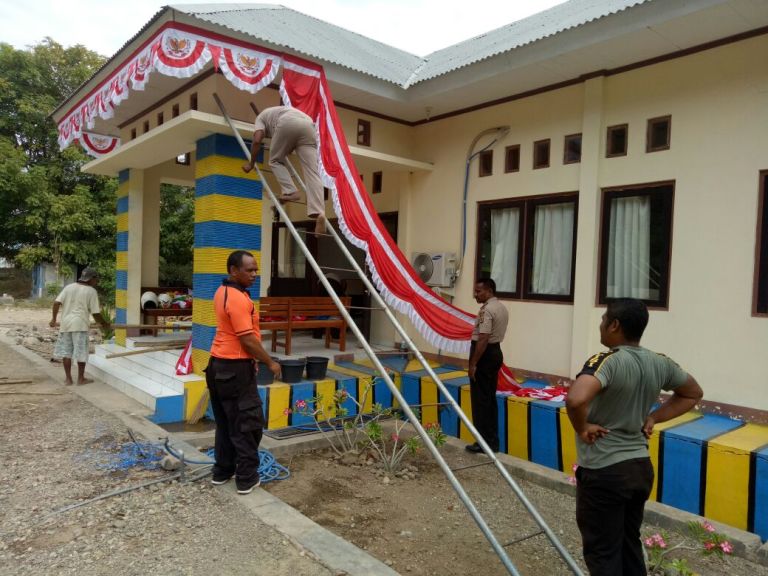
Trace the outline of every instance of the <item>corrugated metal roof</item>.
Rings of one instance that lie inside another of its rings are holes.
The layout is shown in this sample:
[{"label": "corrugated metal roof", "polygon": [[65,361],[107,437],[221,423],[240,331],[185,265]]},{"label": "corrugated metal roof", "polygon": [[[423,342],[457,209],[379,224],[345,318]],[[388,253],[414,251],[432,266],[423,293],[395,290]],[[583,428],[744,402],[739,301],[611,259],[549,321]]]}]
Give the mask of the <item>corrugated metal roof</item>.
[{"label": "corrugated metal roof", "polygon": [[238,31],[271,44],[287,48],[308,56],[332,63],[400,85],[404,84],[424,59],[417,56],[283,6],[263,4],[187,4],[170,6],[175,10],[205,21]]},{"label": "corrugated metal roof", "polygon": [[92,80],[122,56],[123,51],[171,9],[181,12],[201,21],[216,24],[278,47],[289,49],[324,62],[329,62],[406,88],[494,56],[619,12],[640,4],[649,3],[655,0],[571,0],[545,11],[433,53],[423,58],[280,5],[243,3],[223,4],[183,4],[164,7],[87,81],[56,108],[52,115],[59,113]]},{"label": "corrugated metal roof", "polygon": [[514,49],[619,12],[636,5],[645,3],[652,0],[571,0],[534,15],[433,53],[425,57],[426,62],[407,85],[412,85],[447,73],[471,64]]},{"label": "corrugated metal roof", "polygon": [[258,4],[194,4],[174,5],[170,7],[201,20],[244,33],[254,38],[385,80],[405,88],[497,55],[619,12],[653,0],[571,0],[545,11],[433,53],[423,58],[280,5]]}]

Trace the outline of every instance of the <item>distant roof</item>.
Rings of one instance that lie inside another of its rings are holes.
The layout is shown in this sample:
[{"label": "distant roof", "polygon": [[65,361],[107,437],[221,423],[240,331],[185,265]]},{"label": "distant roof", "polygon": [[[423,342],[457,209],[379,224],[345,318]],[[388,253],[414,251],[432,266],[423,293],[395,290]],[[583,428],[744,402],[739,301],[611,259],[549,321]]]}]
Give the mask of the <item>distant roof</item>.
[{"label": "distant roof", "polygon": [[417,56],[281,5],[259,4],[186,4],[169,6],[173,9],[198,19],[234,30],[277,46],[281,46],[312,57],[376,77],[404,88],[442,75],[477,62],[622,11],[653,0],[571,0],[547,10],[422,57]]},{"label": "distant roof", "polygon": [[423,61],[420,57],[286,7],[278,5],[262,4],[184,4],[169,6],[175,10],[205,21],[238,31],[276,46],[284,47],[308,56],[345,67],[402,86]]},{"label": "distant roof", "polygon": [[425,64],[411,84],[430,79],[494,56],[554,35],[622,11],[633,6],[645,3],[652,0],[571,0],[549,9],[430,54],[424,58]]}]

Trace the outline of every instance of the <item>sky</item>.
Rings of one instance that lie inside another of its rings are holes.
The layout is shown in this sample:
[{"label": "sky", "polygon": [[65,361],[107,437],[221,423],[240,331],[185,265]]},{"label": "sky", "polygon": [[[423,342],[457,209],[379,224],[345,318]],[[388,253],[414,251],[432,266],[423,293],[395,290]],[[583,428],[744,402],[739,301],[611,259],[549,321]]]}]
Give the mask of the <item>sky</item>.
[{"label": "sky", "polygon": [[[272,0],[278,3],[420,56],[470,38],[562,3],[564,0],[481,0],[475,3],[458,0]],[[164,6],[173,2],[158,0],[0,0],[0,41],[21,49],[36,44],[48,37],[65,46],[80,44],[105,56],[111,56]],[[213,0],[207,3],[227,3]]]}]

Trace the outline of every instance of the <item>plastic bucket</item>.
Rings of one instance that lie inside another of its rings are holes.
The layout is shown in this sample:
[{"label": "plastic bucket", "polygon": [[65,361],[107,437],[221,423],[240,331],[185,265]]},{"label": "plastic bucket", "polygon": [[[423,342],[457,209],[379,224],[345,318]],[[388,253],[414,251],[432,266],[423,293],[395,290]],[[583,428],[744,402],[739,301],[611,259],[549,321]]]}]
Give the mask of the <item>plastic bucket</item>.
[{"label": "plastic bucket", "polygon": [[[260,385],[265,385],[272,384],[274,380],[274,376],[265,363],[258,361],[258,368],[257,383]],[[281,360],[276,357],[272,357],[272,360],[278,362]]]},{"label": "plastic bucket", "polygon": [[326,378],[328,364],[329,360],[325,357],[315,356],[310,356],[306,358],[306,376],[308,380],[321,380]]},{"label": "plastic bucket", "polygon": [[281,380],[286,383],[296,383],[302,381],[305,365],[305,359],[298,360],[294,359],[284,359],[279,361],[281,368]]}]

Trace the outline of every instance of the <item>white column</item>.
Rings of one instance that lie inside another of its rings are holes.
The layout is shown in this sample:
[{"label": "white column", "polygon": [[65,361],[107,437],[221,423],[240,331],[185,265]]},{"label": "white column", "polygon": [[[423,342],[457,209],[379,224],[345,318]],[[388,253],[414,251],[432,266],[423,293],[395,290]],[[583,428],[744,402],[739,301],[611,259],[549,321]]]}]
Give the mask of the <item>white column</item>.
[{"label": "white column", "polygon": [[141,264],[141,286],[157,286],[159,282],[159,256],[160,234],[160,179],[154,175],[145,174],[143,190],[142,239]]},{"label": "white column", "polygon": [[582,150],[580,170],[577,241],[572,330],[571,357],[570,363],[572,376],[576,374],[590,354],[594,352],[590,345],[598,328],[593,319],[597,286],[597,276],[599,265],[600,191],[599,189],[599,171],[601,155],[602,115],[604,77],[595,77],[584,82],[584,103],[582,133]]},{"label": "white column", "polygon": [[144,211],[144,170],[136,169],[131,169],[129,179],[128,239],[127,270],[127,292],[126,323],[131,324],[139,324],[141,319],[140,306],[140,290],[142,282],[143,217]]}]

